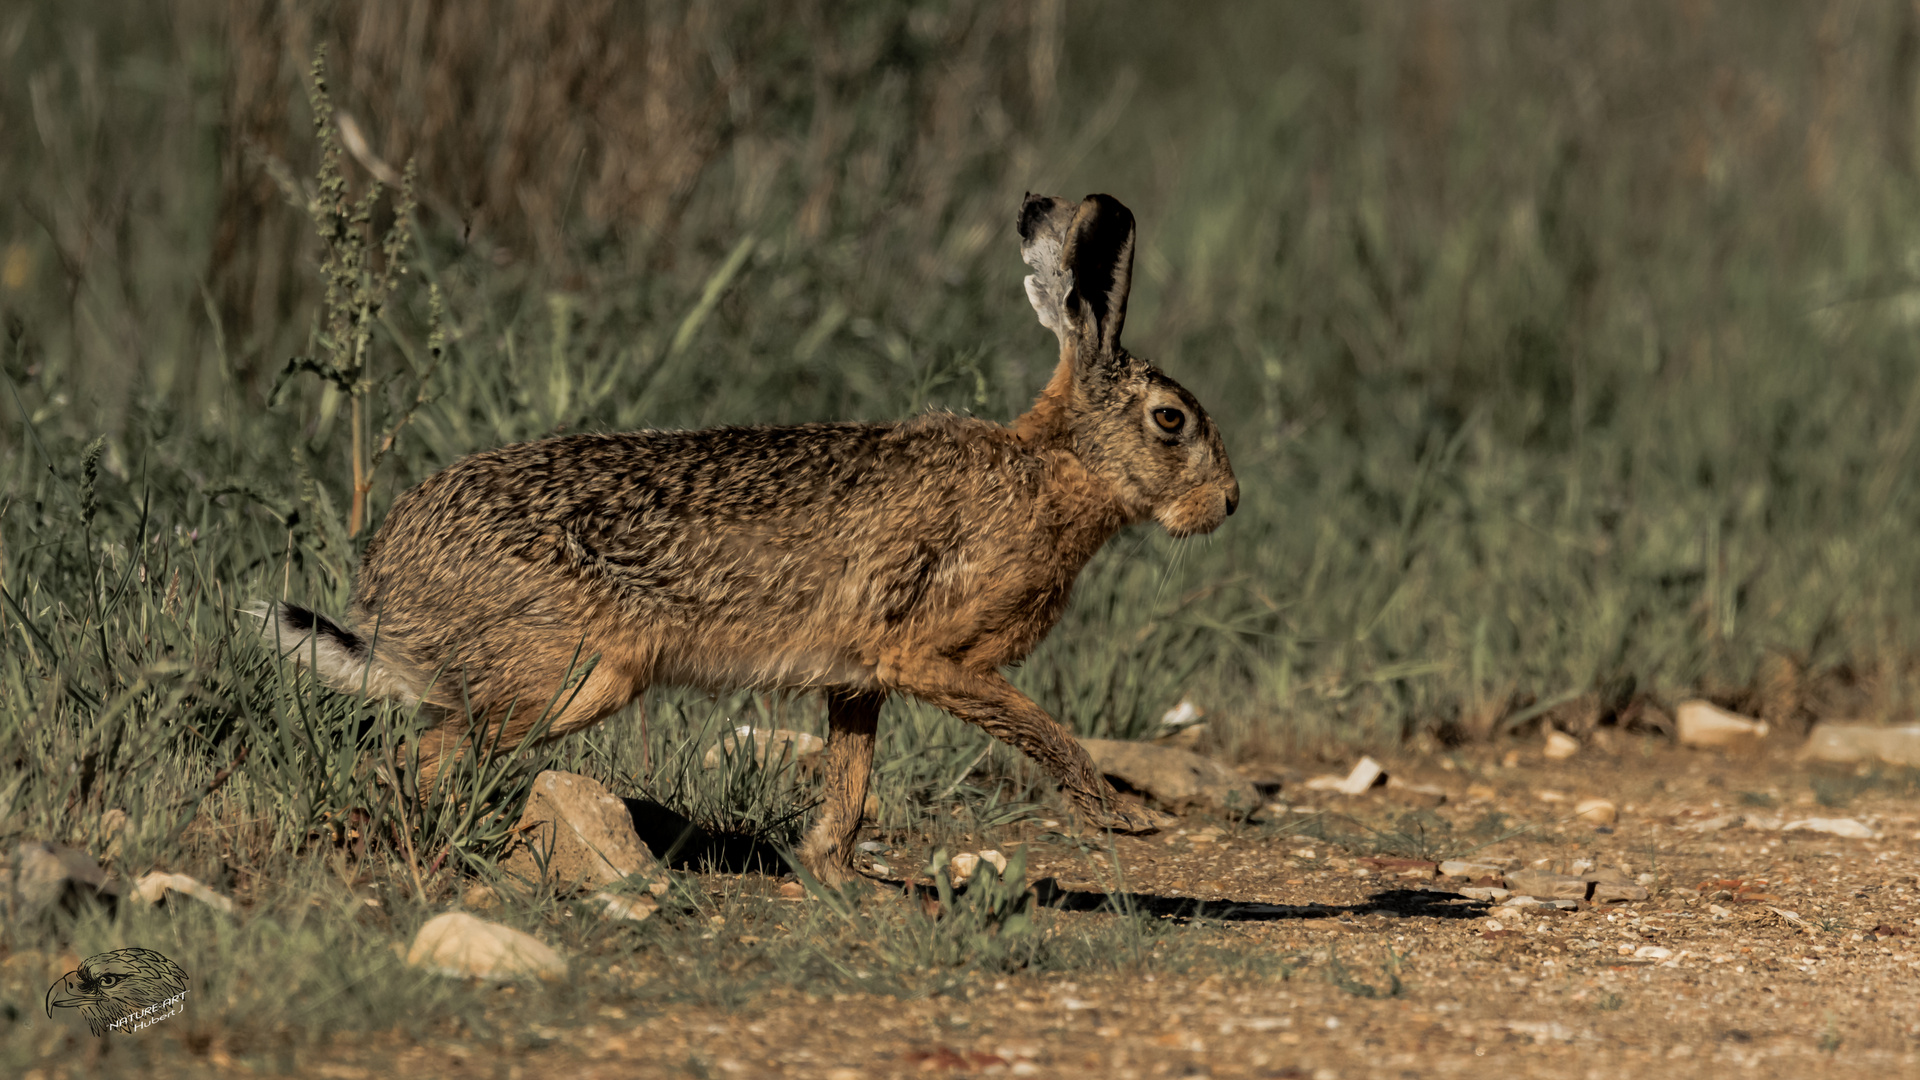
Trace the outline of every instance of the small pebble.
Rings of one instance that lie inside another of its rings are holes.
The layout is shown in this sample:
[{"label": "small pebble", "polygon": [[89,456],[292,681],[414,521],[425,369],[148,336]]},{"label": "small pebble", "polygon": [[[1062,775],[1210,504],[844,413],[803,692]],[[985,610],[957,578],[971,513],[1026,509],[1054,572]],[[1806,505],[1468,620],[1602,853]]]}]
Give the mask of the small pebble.
[{"label": "small pebble", "polygon": [[1547,732],[1544,756],[1550,760],[1560,761],[1569,759],[1577,754],[1580,748],[1579,742],[1565,733],[1556,730]]},{"label": "small pebble", "polygon": [[952,857],[948,865],[949,879],[954,886],[964,885],[973,876],[982,860],[978,854],[963,852]]},{"label": "small pebble", "polygon": [[1618,811],[1616,804],[1609,800],[1601,798],[1590,798],[1576,804],[1574,813],[1577,819],[1595,825],[1605,825],[1614,823],[1617,819]]}]

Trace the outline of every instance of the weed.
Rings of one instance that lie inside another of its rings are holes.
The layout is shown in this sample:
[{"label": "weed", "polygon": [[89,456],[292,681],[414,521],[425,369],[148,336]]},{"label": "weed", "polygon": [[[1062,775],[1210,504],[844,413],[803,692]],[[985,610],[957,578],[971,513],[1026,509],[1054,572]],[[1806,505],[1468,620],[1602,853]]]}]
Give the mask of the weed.
[{"label": "weed", "polygon": [[1337,951],[1330,948],[1325,970],[1327,980],[1340,989],[1354,996],[1370,999],[1399,997],[1406,989],[1399,975],[1405,956],[1388,948],[1377,969],[1385,981],[1364,981],[1356,975],[1355,969],[1341,960]]},{"label": "weed", "polygon": [[1838,1030],[1835,1018],[1829,1013],[1826,1017],[1826,1026],[1817,1043],[1818,1050],[1829,1055],[1835,1055],[1844,1041]]},{"label": "weed", "polygon": [[[309,73],[310,105],[320,156],[316,190],[305,202],[323,252],[319,269],[326,286],[313,339],[325,356],[297,356],[288,362],[281,380],[299,372],[313,372],[348,401],[350,416],[349,451],[352,480],[347,536],[358,537],[366,524],[373,468],[393,444],[400,428],[413,416],[413,408],[399,414],[374,451],[367,398],[375,385],[372,356],[377,332],[382,332],[384,312],[405,269],[414,205],[414,166],[410,161],[391,203],[392,221],[376,249],[370,232],[383,188],[371,185],[358,201],[350,201],[337,119],[327,87],[324,48],[317,50]],[[416,407],[425,400],[425,387],[441,360],[438,296],[435,292],[429,336],[433,365],[417,376]],[[287,191],[290,200],[300,201],[300,191]]]},{"label": "weed", "polygon": [[1879,765],[1870,765],[1846,773],[1816,772],[1808,781],[1819,805],[1841,809],[1863,794],[1878,791],[1907,796],[1920,790],[1920,770],[1902,767],[1890,769]]}]

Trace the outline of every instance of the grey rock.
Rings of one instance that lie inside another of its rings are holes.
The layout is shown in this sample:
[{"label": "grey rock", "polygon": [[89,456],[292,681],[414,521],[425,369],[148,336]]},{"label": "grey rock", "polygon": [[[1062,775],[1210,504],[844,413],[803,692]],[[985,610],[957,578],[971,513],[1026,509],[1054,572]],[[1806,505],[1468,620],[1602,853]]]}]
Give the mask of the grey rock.
[{"label": "grey rock", "polygon": [[114,901],[122,890],[120,883],[109,876],[86,851],[44,841],[24,841],[13,850],[4,873],[0,873],[0,898],[10,922],[24,922],[42,915],[57,904],[70,906],[89,900]]},{"label": "grey rock", "polygon": [[1587,899],[1591,883],[1581,878],[1537,870],[1516,870],[1506,873],[1508,888],[1516,894],[1545,899]]},{"label": "grey rock", "polygon": [[560,887],[597,887],[610,885],[636,873],[650,877],[662,873],[657,860],[635,832],[632,815],[623,802],[595,780],[575,774],[550,770],[539,773],[519,824],[521,840],[505,862],[507,872],[531,880],[546,880]]},{"label": "grey rock", "polygon": [[1167,744],[1090,738],[1079,739],[1101,773],[1145,795],[1161,805],[1176,810],[1200,806],[1244,815],[1258,809],[1265,801],[1251,782],[1225,765],[1187,749]]},{"label": "grey rock", "polygon": [[1504,873],[1505,867],[1500,863],[1490,861],[1463,859],[1441,861],[1438,866],[1439,873],[1444,876],[1474,878],[1488,876],[1498,876]]},{"label": "grey rock", "polygon": [[1579,902],[1573,899],[1553,899],[1541,898],[1530,895],[1514,895],[1498,906],[1502,907],[1521,910],[1534,909],[1565,910],[1565,911],[1578,910]]},{"label": "grey rock", "polygon": [[1508,886],[1515,894],[1554,900],[1610,902],[1647,899],[1649,895],[1646,889],[1627,880],[1625,873],[1612,869],[1604,869],[1578,877],[1534,870],[1515,870],[1506,875]]},{"label": "grey rock", "polygon": [[1588,899],[1596,903],[1647,900],[1650,894],[1647,889],[1636,884],[1615,882],[1595,882],[1593,890]]}]

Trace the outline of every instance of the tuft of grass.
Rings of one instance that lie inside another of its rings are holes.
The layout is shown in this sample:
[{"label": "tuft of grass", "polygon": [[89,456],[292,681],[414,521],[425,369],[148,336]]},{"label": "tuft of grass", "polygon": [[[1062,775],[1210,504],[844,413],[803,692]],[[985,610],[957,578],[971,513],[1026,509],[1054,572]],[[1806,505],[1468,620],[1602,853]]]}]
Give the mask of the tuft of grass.
[{"label": "tuft of grass", "polygon": [[1325,976],[1328,982],[1351,995],[1368,999],[1381,999],[1401,996],[1406,988],[1400,977],[1400,970],[1405,956],[1388,948],[1378,966],[1378,975],[1371,981],[1360,978],[1355,968],[1341,960],[1337,951],[1330,949],[1325,968]]},{"label": "tuft of grass", "polygon": [[1827,808],[1843,808],[1862,795],[1876,791],[1882,791],[1893,794],[1911,794],[1920,790],[1920,769],[1901,767],[1890,768],[1877,764],[1861,767],[1849,772],[1817,771],[1808,779],[1817,803]]}]

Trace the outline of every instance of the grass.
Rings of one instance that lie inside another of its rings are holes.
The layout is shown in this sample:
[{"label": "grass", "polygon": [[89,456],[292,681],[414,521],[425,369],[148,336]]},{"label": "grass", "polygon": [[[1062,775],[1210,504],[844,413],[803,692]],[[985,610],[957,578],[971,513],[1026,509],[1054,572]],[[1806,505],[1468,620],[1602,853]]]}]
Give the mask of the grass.
[{"label": "grass", "polygon": [[[1245,492],[1241,512],[1214,537],[1180,544],[1146,527],[1123,534],[1089,567],[1063,624],[1013,677],[1080,732],[1138,737],[1183,696],[1202,703],[1227,754],[1344,756],[1357,748],[1406,751],[1624,716],[1622,702],[1704,693],[1790,724],[1817,714],[1907,718],[1915,701],[1916,475],[1914,58],[1894,46],[1915,16],[1900,7],[1826,25],[1797,6],[1698,12],[1645,0],[1595,11],[1573,4],[1213,6],[1181,15],[1144,3],[1095,23],[1079,7],[861,5],[802,27],[739,3],[662,30],[681,44],[640,98],[548,99],[552,125],[516,134],[486,87],[467,135],[419,111],[446,73],[368,23],[285,14],[333,45],[334,88],[380,154],[419,160],[412,229],[356,153],[323,174],[299,57],[211,2],[168,9],[31,2],[0,20],[0,373],[0,834],[104,847],[107,811],[126,811],[115,866],[186,871],[244,897],[248,920],[167,911],[0,932],[9,951],[167,936],[227,996],[235,1029],[332,1031],[388,1022],[497,1024],[474,991],[393,979],[387,944],[495,858],[534,768],[575,768],[717,829],[784,842],[803,826],[808,781],[786,770],[695,764],[726,727],[747,722],[823,731],[815,701],[656,692],[644,731],[628,718],[468,773],[439,801],[378,785],[362,763],[402,741],[411,716],[313,688],[254,645],[237,608],[273,596],[344,611],[359,546],[396,493],[471,450],[560,431],[905,416],[936,406],[1008,419],[1036,393],[1052,357],[1021,296],[1010,222],[1021,191],[1114,191],[1142,220],[1131,341],[1196,392],[1219,420]],[[742,894],[708,916],[766,929],[758,946],[708,944],[696,919],[590,931],[550,900],[521,916],[633,957],[649,988],[735,1000],[770,980],[842,979],[870,945],[972,954],[902,915],[820,905],[805,919]],[[883,728],[877,793],[884,828],[936,847],[1047,811],[1054,797],[1024,760],[940,714],[895,702]],[[1038,912],[1023,956],[1066,969],[1187,949],[1120,915],[1094,930]],[[1423,858],[1473,846],[1409,819],[1351,845]],[[644,175],[611,166],[595,130],[688,150]],[[350,220],[356,262],[309,235],[307,200]],[[551,166],[470,190],[473,151]],[[958,985],[898,963],[879,969],[906,993]],[[249,983],[247,970],[291,961],[310,973],[295,985]],[[387,921],[369,925],[344,893],[378,883]],[[1840,806],[1863,785],[1835,777],[1816,793]],[[636,28],[569,24],[554,32],[600,39]],[[448,56],[491,39],[478,19]]]}]

